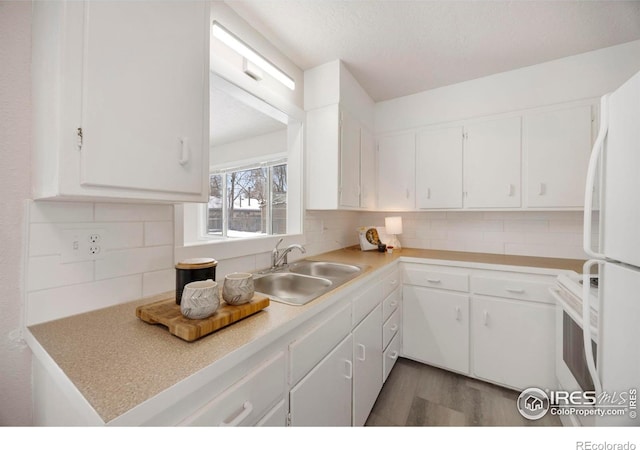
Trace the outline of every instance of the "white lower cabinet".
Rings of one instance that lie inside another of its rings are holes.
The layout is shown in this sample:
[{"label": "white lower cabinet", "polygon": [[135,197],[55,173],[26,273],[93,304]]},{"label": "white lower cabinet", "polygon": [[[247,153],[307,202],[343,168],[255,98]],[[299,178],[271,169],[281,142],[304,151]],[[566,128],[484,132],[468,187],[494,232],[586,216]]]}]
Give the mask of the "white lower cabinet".
[{"label": "white lower cabinet", "polygon": [[556,389],[554,357],[555,329],[554,303],[548,292],[557,274],[538,274],[504,270],[491,270],[409,263],[403,266],[403,356],[422,362],[519,390],[529,387]]},{"label": "white lower cabinet", "polygon": [[353,330],[353,361],[354,367],[353,390],[353,426],[360,426],[364,425],[382,387],[382,369],[383,361],[382,353],[383,349],[382,326],[382,305],[380,304]]},{"label": "white lower cabinet", "polygon": [[275,356],[250,372],[246,376],[181,422],[180,426],[249,426],[254,425],[270,412],[270,408],[283,398],[285,391],[285,374],[284,351]]},{"label": "white lower cabinet", "polygon": [[548,304],[490,297],[474,296],[471,306],[472,373],[477,377],[521,390],[529,387],[554,388],[555,384],[554,346],[555,338],[555,307]]},{"label": "white lower cabinet", "polygon": [[295,386],[290,390],[290,426],[350,426],[352,422],[351,408],[352,404],[353,354],[353,338],[349,334],[338,346],[317,365]]},{"label": "white lower cabinet", "polygon": [[468,320],[469,302],[469,295],[426,288],[419,286],[406,285],[403,289],[403,353],[408,357],[423,362],[465,374],[469,374],[469,324]]}]

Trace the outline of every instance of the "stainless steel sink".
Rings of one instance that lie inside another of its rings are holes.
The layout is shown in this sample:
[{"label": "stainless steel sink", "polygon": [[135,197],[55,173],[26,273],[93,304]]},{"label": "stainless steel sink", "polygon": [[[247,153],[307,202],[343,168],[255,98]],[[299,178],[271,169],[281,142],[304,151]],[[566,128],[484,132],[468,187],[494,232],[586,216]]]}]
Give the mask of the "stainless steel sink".
[{"label": "stainless steel sink", "polygon": [[333,283],[329,280],[325,278],[310,276],[288,272],[280,272],[278,273],[272,273],[257,277],[254,281],[256,291],[266,295],[270,297],[274,300],[293,305],[302,305],[321,295],[331,289]]},{"label": "stainless steel sink", "polygon": [[254,279],[255,291],[268,296],[275,301],[292,305],[303,305],[356,277],[362,272],[364,267],[353,265],[323,261],[302,260],[282,268],[275,272],[269,271],[257,274]]},{"label": "stainless steel sink", "polygon": [[294,264],[289,267],[290,272],[320,277],[333,278],[353,277],[361,272],[361,268],[357,266],[346,264],[322,261],[309,261],[305,260]]}]

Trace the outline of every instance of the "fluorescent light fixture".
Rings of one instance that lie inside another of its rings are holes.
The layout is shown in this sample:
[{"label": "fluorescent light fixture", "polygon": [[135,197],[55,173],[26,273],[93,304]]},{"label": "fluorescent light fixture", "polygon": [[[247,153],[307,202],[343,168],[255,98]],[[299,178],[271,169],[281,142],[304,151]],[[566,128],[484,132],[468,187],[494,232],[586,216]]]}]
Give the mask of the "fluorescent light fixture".
[{"label": "fluorescent light fixture", "polygon": [[277,80],[290,89],[295,90],[295,81],[247,45],[236,36],[221,25],[216,21],[214,21],[212,27],[213,36],[220,40],[239,54],[256,65]]}]

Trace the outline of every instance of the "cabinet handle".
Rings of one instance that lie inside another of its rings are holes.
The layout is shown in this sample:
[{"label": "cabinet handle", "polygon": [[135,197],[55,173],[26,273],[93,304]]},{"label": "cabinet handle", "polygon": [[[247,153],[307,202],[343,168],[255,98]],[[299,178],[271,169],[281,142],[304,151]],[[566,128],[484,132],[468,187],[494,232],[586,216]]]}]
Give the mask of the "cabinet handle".
[{"label": "cabinet handle", "polygon": [[390,283],[392,286],[397,284],[397,280],[393,279],[395,280],[391,280]]},{"label": "cabinet handle", "polygon": [[180,137],[181,147],[181,153],[180,157],[179,162],[180,165],[185,166],[189,161],[190,156],[189,147],[189,142],[187,137],[182,137],[181,139]]},{"label": "cabinet handle", "polygon": [[353,365],[351,361],[349,360],[345,360],[346,365],[348,369],[348,375],[345,375],[345,378],[351,380],[353,376]]},{"label": "cabinet handle", "polygon": [[505,288],[505,289],[507,292],[520,294],[525,293],[525,290],[521,288]]},{"label": "cabinet handle", "polygon": [[508,195],[509,197],[513,196],[514,192],[514,186],[512,184],[508,184]]},{"label": "cabinet handle", "polygon": [[249,401],[245,401],[243,405],[243,409],[236,417],[229,421],[229,417],[220,423],[220,426],[237,426],[245,419],[250,415],[253,410],[253,404]]},{"label": "cabinet handle", "polygon": [[546,191],[546,187],[545,183],[540,183],[539,186],[539,191],[538,195],[541,196],[545,195]]},{"label": "cabinet handle", "polygon": [[426,280],[430,283],[438,284],[441,283],[441,279],[426,278],[428,279]]},{"label": "cabinet handle", "polygon": [[358,358],[358,360],[363,361],[367,360],[366,359],[366,349],[365,345],[361,344],[357,344],[357,345],[361,350],[361,357]]},{"label": "cabinet handle", "polygon": [[396,300],[395,300],[391,302],[390,305],[393,309],[394,308],[398,305],[398,301]]},{"label": "cabinet handle", "polygon": [[407,187],[406,192],[406,198],[409,199],[410,197],[410,191]]},{"label": "cabinet handle", "polygon": [[394,351],[389,355],[390,359],[394,360],[398,358],[398,352],[396,351]]},{"label": "cabinet handle", "polygon": [[460,321],[461,319],[461,308],[458,306],[457,305],[455,309],[456,313],[456,317],[455,315],[456,321]]},{"label": "cabinet handle", "polygon": [[483,314],[483,321],[485,326],[488,326],[488,322],[489,316],[487,311],[484,311]]},{"label": "cabinet handle", "polygon": [[431,197],[430,193],[431,194],[430,188],[427,188],[426,197],[428,199],[432,198]]}]

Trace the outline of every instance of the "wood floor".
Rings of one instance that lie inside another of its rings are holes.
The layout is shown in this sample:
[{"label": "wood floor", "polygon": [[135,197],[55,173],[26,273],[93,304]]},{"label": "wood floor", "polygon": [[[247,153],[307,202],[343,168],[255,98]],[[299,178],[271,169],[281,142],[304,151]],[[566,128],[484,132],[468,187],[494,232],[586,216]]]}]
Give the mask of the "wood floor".
[{"label": "wood floor", "polygon": [[548,414],[540,420],[531,421],[522,417],[516,407],[516,400],[520,393],[406,359],[399,358],[387,379],[367,421],[366,426],[561,426],[559,419]]}]

